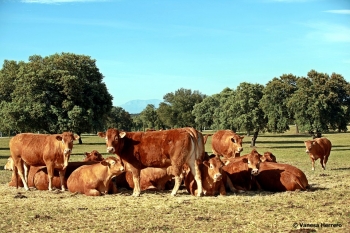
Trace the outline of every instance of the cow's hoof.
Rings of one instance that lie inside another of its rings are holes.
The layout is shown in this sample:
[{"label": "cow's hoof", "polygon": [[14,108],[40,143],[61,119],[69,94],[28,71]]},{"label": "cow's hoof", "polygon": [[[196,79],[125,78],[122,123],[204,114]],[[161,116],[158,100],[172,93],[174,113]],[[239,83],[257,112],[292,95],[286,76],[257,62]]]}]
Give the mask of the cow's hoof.
[{"label": "cow's hoof", "polygon": [[136,197],[140,197],[140,193],[133,193],[133,195],[131,196]]}]

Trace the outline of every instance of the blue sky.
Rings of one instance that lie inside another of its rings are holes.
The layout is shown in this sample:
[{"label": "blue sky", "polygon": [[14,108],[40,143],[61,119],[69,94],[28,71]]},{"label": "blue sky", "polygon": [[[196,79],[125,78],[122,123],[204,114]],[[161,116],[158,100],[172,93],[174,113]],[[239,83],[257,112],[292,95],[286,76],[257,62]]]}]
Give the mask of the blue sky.
[{"label": "blue sky", "polygon": [[226,87],[235,88],[242,82],[259,83],[264,85],[275,77],[291,73],[298,76],[306,76],[311,69],[330,74],[334,72],[342,75],[346,80],[350,82],[350,0],[344,0],[205,0],[139,0],[100,1],[88,0],[0,0],[0,61],[2,66],[4,60],[28,61],[29,56],[36,54],[44,57],[57,53],[66,52],[87,55],[95,59],[109,91],[114,96],[113,105],[117,106],[132,100],[163,99],[164,95],[182,88],[197,90],[206,95],[218,94]]}]

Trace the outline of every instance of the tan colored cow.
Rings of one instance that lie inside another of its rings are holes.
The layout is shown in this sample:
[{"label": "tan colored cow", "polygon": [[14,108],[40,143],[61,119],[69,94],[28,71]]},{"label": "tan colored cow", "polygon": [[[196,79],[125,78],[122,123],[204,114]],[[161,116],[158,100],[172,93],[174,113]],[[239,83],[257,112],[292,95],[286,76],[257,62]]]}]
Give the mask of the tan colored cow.
[{"label": "tan colored cow", "polygon": [[306,153],[308,153],[310,157],[312,164],[312,170],[315,170],[315,164],[314,166],[315,161],[319,158],[320,159],[320,163],[323,169],[325,170],[326,168],[326,164],[330,155],[331,150],[332,146],[331,142],[326,138],[317,138],[313,140],[308,140],[304,142],[304,143],[306,147]]},{"label": "tan colored cow", "polygon": [[85,165],[80,167],[74,171],[72,173],[68,178],[67,182],[68,190],[74,193],[76,192],[84,194],[88,196],[99,196],[105,194],[107,194],[110,186],[111,179],[114,177],[119,175],[125,171],[121,159],[114,157],[109,157],[98,163],[90,165]]},{"label": "tan colored cow", "polygon": [[238,135],[231,130],[220,130],[218,131],[212,135],[212,152],[217,156],[223,156],[226,158],[235,157],[239,157],[241,152],[243,151],[243,149],[242,142],[244,137]]},{"label": "tan colored cow", "polygon": [[52,190],[52,182],[54,170],[55,169],[59,170],[61,185],[61,189],[65,191],[64,180],[65,170],[67,166],[73,146],[73,141],[79,138],[79,136],[75,136],[70,132],[63,132],[65,133],[53,135],[37,134],[26,133],[18,134],[10,140],[9,144],[10,148],[11,156],[14,162],[14,166],[13,173],[17,178],[17,174],[21,177],[25,190],[29,190],[28,183],[28,172],[29,166],[46,166],[47,168],[49,181],[47,189]]}]

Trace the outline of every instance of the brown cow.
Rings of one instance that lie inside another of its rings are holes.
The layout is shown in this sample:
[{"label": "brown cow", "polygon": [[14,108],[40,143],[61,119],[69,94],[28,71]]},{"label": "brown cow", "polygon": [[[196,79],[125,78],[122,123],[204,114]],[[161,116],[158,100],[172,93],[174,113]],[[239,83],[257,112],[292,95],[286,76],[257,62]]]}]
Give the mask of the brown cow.
[{"label": "brown cow", "polygon": [[[173,176],[167,174],[167,168],[160,168],[149,167],[142,169],[140,172],[140,185],[141,191],[148,190],[164,190],[169,189],[173,186],[172,182],[172,178]],[[127,171],[125,175],[126,180],[128,183],[130,188],[134,188],[133,176],[131,172]]]},{"label": "brown cow", "polygon": [[64,180],[64,175],[73,146],[73,141],[79,138],[79,136],[75,136],[70,132],[63,132],[65,133],[53,135],[35,134],[28,133],[18,134],[10,140],[9,144],[10,148],[11,156],[14,162],[14,168],[13,172],[17,178],[17,172],[21,178],[25,189],[29,190],[27,181],[28,179],[28,173],[23,173],[31,166],[46,166],[48,170],[48,174],[49,180],[48,189],[52,191],[52,183],[54,168],[59,170],[61,185],[61,189],[65,191]]},{"label": "brown cow", "polygon": [[[213,155],[205,159],[202,164],[201,163],[199,167],[201,172],[201,176],[203,188],[203,194],[206,196],[215,196],[219,194],[222,195],[226,195],[226,191],[225,186],[226,180],[225,173],[222,172],[223,162],[219,158]],[[197,185],[192,173],[188,173],[186,176],[184,181],[187,191],[193,195],[197,195]]]},{"label": "brown cow", "polygon": [[330,141],[326,138],[317,138],[313,140],[308,140],[304,142],[306,147],[306,153],[308,153],[310,157],[312,164],[312,170],[315,170],[315,166],[314,164],[316,159],[320,158],[320,163],[323,169],[325,170],[326,168],[326,164],[331,151],[332,145]]},{"label": "brown cow", "polygon": [[243,151],[242,142],[242,141],[244,137],[238,135],[231,130],[220,130],[218,131],[212,135],[212,152],[217,156],[224,156],[225,158],[234,157],[239,157],[241,152]]},{"label": "brown cow", "polygon": [[276,157],[270,152],[265,152],[263,156],[262,154],[261,158],[260,156],[261,162],[266,162],[264,161],[271,162],[275,162],[276,164],[277,160],[276,162]]},{"label": "brown cow", "polygon": [[258,188],[267,191],[277,192],[290,191],[301,190],[305,190],[309,187],[307,178],[305,174],[299,169],[291,165],[271,162],[264,162],[260,164],[259,173],[258,175],[254,177],[257,184]]},{"label": "brown cow", "polygon": [[97,134],[106,140],[107,152],[117,154],[126,164],[126,169],[132,172],[134,185],[133,196],[140,196],[140,169],[147,167],[152,167],[167,168],[168,174],[175,176],[175,184],[171,195],[175,196],[180,186],[181,180],[180,176],[183,164],[187,163],[196,179],[198,187],[198,195],[202,195],[202,187],[198,165],[201,156],[198,151],[204,151],[203,145],[198,143],[198,139],[185,128],[162,131],[138,132],[121,132],[116,129],[108,129],[106,133],[100,132]]},{"label": "brown cow", "polygon": [[89,152],[91,153],[85,152],[85,156],[83,161],[103,161],[104,158],[103,157],[97,150],[92,150],[94,151]]},{"label": "brown cow", "polygon": [[259,168],[261,161],[260,159],[262,155],[260,155],[254,148],[249,154],[239,157],[223,158],[225,165],[222,169],[226,172],[227,176],[227,184],[231,191],[244,190],[242,191],[252,190],[252,182],[251,184],[252,175],[255,176],[259,174]]},{"label": "brown cow", "polygon": [[90,165],[85,165],[80,167],[74,171],[72,173],[68,178],[67,182],[68,190],[74,193],[76,192],[84,194],[88,196],[99,196],[108,192],[110,182],[113,177],[119,175],[124,172],[124,167],[122,161],[117,157],[109,157],[98,163]]}]

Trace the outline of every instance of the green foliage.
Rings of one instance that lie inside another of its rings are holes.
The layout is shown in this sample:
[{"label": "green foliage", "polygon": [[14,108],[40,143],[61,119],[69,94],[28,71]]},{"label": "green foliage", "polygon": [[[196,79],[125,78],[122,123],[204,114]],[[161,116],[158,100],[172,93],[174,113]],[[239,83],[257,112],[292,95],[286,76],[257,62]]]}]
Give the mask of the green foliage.
[{"label": "green foliage", "polygon": [[211,128],[214,122],[214,116],[215,110],[219,105],[219,95],[216,94],[205,98],[203,101],[194,105],[192,113],[195,118],[195,122],[197,127],[201,129],[207,128]]},{"label": "green foliage", "polygon": [[124,110],[123,108],[119,107],[112,107],[111,111],[110,112],[107,117],[106,124],[106,128],[116,128],[118,129],[127,131],[131,131],[133,125],[133,121],[129,113]]},{"label": "green foliage", "polygon": [[[102,81],[103,77],[96,66],[96,61],[87,56],[68,53],[56,54],[43,58],[37,55],[29,57],[29,62],[25,63],[23,62],[17,63],[13,61],[5,61],[2,69],[0,73],[2,85],[6,90],[0,100],[1,106],[0,118],[2,119],[1,130],[6,130],[11,129],[19,131],[40,131],[54,133],[70,130],[78,133],[95,131],[103,127],[104,121],[106,115],[112,107],[112,97],[108,92],[106,86]],[[8,89],[11,88],[10,96]],[[13,82],[12,87],[10,82]]]}]

